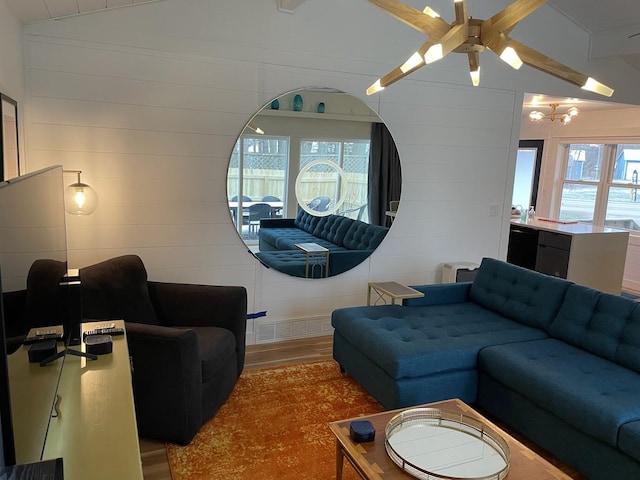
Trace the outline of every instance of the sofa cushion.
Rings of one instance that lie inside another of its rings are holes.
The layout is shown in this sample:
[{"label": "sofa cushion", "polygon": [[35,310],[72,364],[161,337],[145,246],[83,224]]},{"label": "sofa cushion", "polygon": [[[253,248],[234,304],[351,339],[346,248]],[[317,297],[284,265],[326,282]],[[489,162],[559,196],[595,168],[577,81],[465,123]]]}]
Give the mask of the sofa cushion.
[{"label": "sofa cushion", "polygon": [[428,376],[437,373],[476,368],[478,351],[484,346],[547,337],[546,332],[531,328],[505,318],[472,302],[414,307],[394,305],[343,308],[334,311],[332,315],[332,326],[351,344],[359,346],[365,356],[383,369],[393,379]]},{"label": "sofa cushion", "polygon": [[320,239],[329,241],[329,242],[340,247],[344,247],[344,239],[354,220],[347,217],[335,215],[328,215],[330,216],[320,217],[315,227],[312,232],[314,236]]},{"label": "sofa cushion", "polygon": [[117,257],[80,269],[80,275],[82,284],[83,306],[83,313],[86,319],[122,319],[129,322],[157,325],[159,323],[152,304],[147,286],[147,272],[141,259],[134,254]]},{"label": "sofa cushion", "polygon": [[634,421],[636,422],[631,422],[624,425],[620,428],[620,433],[618,443],[619,448],[628,455],[634,458],[638,461],[640,461],[640,421]]},{"label": "sofa cushion", "polygon": [[636,303],[627,323],[624,327],[622,333],[616,354],[616,361],[620,364],[636,371],[640,374],[640,304]]},{"label": "sofa cushion", "polygon": [[346,232],[342,241],[342,245],[351,250],[373,250],[378,247],[388,232],[388,228],[381,226],[368,224],[363,222],[353,221]]},{"label": "sofa cushion", "polygon": [[620,296],[602,292],[580,285],[571,285],[567,290],[564,301],[556,317],[549,328],[550,335],[595,354],[611,360],[615,360],[617,349],[625,327],[630,320],[631,314],[637,304],[631,300]]},{"label": "sofa cushion", "polygon": [[294,222],[294,226],[309,233],[312,233],[316,227],[317,223],[319,222],[322,217],[311,215],[301,208],[299,208]]},{"label": "sofa cushion", "polygon": [[554,338],[488,347],[479,352],[479,368],[502,384],[518,393],[537,405],[584,432],[612,446],[617,447],[619,428],[627,422],[640,420],[640,376],[628,369]]},{"label": "sofa cushion", "polygon": [[471,287],[470,298],[477,303],[500,314],[529,326],[546,329],[558,312],[566,291],[571,282],[546,275],[504,262],[489,258],[484,258]]}]

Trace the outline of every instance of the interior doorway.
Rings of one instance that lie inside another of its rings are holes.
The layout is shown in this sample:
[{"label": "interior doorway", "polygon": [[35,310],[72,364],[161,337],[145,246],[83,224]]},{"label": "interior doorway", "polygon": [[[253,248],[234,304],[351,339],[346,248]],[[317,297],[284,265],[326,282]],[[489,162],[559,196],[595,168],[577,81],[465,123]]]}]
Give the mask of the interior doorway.
[{"label": "interior doorway", "polygon": [[521,207],[526,210],[530,206],[536,207],[538,189],[544,142],[543,140],[520,140],[516,160],[512,205],[516,207]]}]

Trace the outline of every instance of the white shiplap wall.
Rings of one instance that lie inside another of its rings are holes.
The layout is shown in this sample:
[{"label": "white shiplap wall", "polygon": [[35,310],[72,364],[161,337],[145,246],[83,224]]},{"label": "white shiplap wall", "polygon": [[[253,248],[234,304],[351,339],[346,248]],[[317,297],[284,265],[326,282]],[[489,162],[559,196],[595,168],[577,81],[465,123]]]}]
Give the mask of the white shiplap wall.
[{"label": "white shiplap wall", "polygon": [[[21,25],[11,11],[4,2],[0,2],[0,92],[10,97],[18,102],[20,130],[21,132],[23,125],[22,121],[24,88],[24,72]],[[22,135],[19,139],[21,150],[25,150]]]},{"label": "white shiplap wall", "polygon": [[[266,321],[295,320],[278,338],[326,331],[327,319],[334,308],[364,303],[367,280],[393,279],[411,283],[438,282],[443,261],[478,261],[484,256],[505,257],[513,164],[518,137],[523,77],[529,86],[561,92],[568,88],[563,83],[536,73],[514,73],[487,54],[482,58],[488,74],[483,88],[469,88],[466,60],[454,57],[391,87],[381,95],[365,98],[363,89],[422,41],[413,31],[364,2],[306,2],[292,15],[277,12],[274,3],[257,0],[230,2],[203,0],[169,0],[153,4],[57,22],[47,22],[25,28],[28,164],[30,171],[53,163],[84,171],[82,179],[94,186],[100,195],[100,207],[90,218],[68,217],[68,234],[71,266],[78,267],[128,252],[141,255],[153,280],[245,285],[249,293],[249,312],[268,310]],[[225,181],[228,158],[238,133],[254,112],[277,95],[302,86],[326,86],[340,89],[366,100],[386,122],[398,145],[403,171],[403,191],[400,209],[392,229],[375,255],[352,271],[324,281],[292,278],[262,267],[247,251],[230,222],[226,200]],[[550,9],[544,9],[541,19],[564,26],[565,35],[583,41],[587,36]],[[581,59],[584,48],[570,43],[559,48],[559,55]],[[494,12],[509,2],[495,0],[487,2]]]}]

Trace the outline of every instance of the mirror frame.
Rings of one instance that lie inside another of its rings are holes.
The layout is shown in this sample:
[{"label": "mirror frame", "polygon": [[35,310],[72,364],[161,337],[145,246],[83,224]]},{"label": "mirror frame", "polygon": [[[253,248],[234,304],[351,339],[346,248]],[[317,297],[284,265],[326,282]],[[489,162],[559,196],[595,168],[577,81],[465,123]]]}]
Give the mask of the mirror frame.
[{"label": "mirror frame", "polygon": [[[340,164],[325,158],[313,159],[299,168],[294,168],[298,173],[292,178],[289,160],[302,154],[292,155],[292,145],[298,147],[300,143],[317,141],[344,145],[355,140],[366,140],[366,179],[371,174],[369,164],[370,156],[372,124],[384,124],[380,116],[359,98],[335,89],[319,87],[308,87],[289,91],[267,102],[250,118],[241,131],[234,145],[227,172],[227,195],[232,225],[250,253],[264,265],[294,276],[304,276],[282,270],[260,257],[268,252],[260,252],[257,241],[261,224],[272,219],[248,220],[247,210],[255,204],[268,203],[275,218],[288,219],[303,211],[315,217],[326,217],[340,214],[347,196],[346,188],[349,183],[349,175]],[[265,201],[266,196],[258,195],[262,200],[253,200],[245,195],[245,180],[242,172],[238,171],[235,188],[233,181],[237,176],[231,174],[235,156],[238,168],[244,163],[240,158],[246,154],[240,141],[246,136],[253,137],[256,146],[261,135],[268,139],[275,141],[286,139],[287,143],[283,192],[274,193],[264,188],[272,199],[281,194],[283,199],[275,203]],[[329,208],[322,211],[314,210],[304,201],[300,185],[302,177],[316,165],[325,165],[335,169],[339,176],[339,193],[336,201],[332,201]],[[295,133],[288,135],[281,131],[274,131],[270,136],[268,119],[282,117],[285,123],[292,117],[296,125],[306,125],[306,120],[339,123],[341,132],[337,135],[312,135]],[[352,209],[360,222],[363,213],[370,214],[362,208],[371,202],[366,181],[364,186],[365,202],[358,208]],[[393,223],[395,212],[387,204],[385,228],[389,229]],[[354,132],[353,138],[342,132],[350,123]],[[401,180],[396,197],[392,201],[397,205],[400,200]],[[355,267],[373,253],[374,249],[351,267]],[[241,208],[243,221],[237,223],[236,218]],[[362,126],[368,124],[368,134],[364,138]],[[397,159],[398,178],[401,178],[401,165]],[[349,103],[343,101],[349,97]],[[396,143],[391,140],[394,149]]]}]

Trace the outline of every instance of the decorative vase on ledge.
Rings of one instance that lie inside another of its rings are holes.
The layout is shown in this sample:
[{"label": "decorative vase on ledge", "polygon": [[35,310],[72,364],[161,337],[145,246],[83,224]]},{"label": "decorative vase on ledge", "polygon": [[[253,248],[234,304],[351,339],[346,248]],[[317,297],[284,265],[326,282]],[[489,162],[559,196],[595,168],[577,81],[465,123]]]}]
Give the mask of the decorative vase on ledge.
[{"label": "decorative vase on ledge", "polygon": [[317,113],[324,113],[325,111],[325,106],[324,102],[319,102],[317,106]]},{"label": "decorative vase on ledge", "polygon": [[276,99],[271,102],[271,109],[274,110],[278,110],[279,108],[279,101],[280,100]]},{"label": "decorative vase on ledge", "polygon": [[293,100],[293,110],[296,111],[302,111],[303,103],[303,99],[301,95],[300,94],[296,94]]}]

